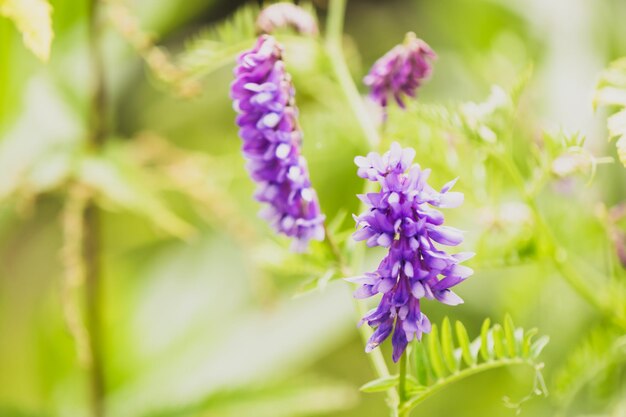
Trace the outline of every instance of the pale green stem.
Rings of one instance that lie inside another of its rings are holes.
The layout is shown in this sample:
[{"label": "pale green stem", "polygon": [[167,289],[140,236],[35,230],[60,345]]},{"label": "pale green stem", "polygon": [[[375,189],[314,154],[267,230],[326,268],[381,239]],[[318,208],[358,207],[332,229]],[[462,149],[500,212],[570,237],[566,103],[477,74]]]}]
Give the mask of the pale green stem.
[{"label": "pale green stem", "polygon": [[585,280],[576,269],[569,264],[567,251],[559,244],[558,240],[547,223],[544,219],[537,205],[536,196],[539,187],[533,187],[532,191],[528,190],[525,182],[518,168],[511,159],[497,152],[492,152],[491,154],[497,162],[501,164],[514,181],[520,190],[526,203],[530,208],[538,228],[542,231],[548,245],[548,249],[552,263],[557,271],[580,296],[597,309],[612,322],[621,328],[626,329],[626,318],[616,315],[614,309],[600,296],[598,292],[591,288],[585,282]]},{"label": "pale green stem", "polygon": [[326,30],[326,49],[329,56],[332,68],[336,78],[361,128],[363,133],[372,149],[376,148],[380,142],[380,139],[375,125],[371,116],[367,110],[351,75],[344,56],[342,44],[343,32],[343,24],[347,0],[330,0]]},{"label": "pale green stem", "polygon": [[399,379],[398,392],[400,401],[399,410],[407,399],[406,384],[407,368],[408,364],[407,355],[408,357],[406,350],[402,355],[400,359],[399,368]]},{"label": "pale green stem", "polygon": [[[344,277],[352,276],[352,271],[340,249],[337,245],[333,236],[325,225],[325,240],[338,265],[339,270]],[[378,378],[389,377],[390,373],[384,358],[380,349],[375,349],[367,354],[370,363]],[[366,325],[359,326],[359,333],[364,344],[367,343],[372,334],[372,330]],[[354,298],[355,309],[360,320],[367,312],[365,305]],[[389,398],[390,406],[395,408],[399,401],[398,394],[394,389],[390,389],[387,393]]]}]

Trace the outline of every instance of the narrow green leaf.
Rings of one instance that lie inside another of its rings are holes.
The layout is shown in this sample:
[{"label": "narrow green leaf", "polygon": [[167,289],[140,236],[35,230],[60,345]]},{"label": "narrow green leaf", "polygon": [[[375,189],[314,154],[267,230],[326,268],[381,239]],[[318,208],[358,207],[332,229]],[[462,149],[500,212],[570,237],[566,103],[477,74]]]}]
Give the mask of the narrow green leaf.
[{"label": "narrow green leaf", "polygon": [[367,383],[360,387],[360,391],[368,393],[378,392],[385,391],[394,387],[399,383],[399,375],[392,375],[390,376],[384,377],[373,380]]},{"label": "narrow green leaf", "polygon": [[445,366],[441,355],[442,349],[440,342],[438,329],[436,325],[433,325],[430,335],[428,337],[429,346],[428,346],[430,362],[435,375],[438,378],[442,378],[446,375]]},{"label": "narrow green leaf", "polygon": [[481,338],[480,350],[483,360],[487,361],[492,357],[491,350],[489,344],[488,336],[491,322],[489,318],[486,318],[482,325],[481,330],[481,334],[480,338]]},{"label": "narrow green leaf", "polygon": [[459,365],[455,357],[455,348],[453,340],[452,331],[450,321],[448,317],[445,317],[442,323],[441,334],[442,353],[446,364],[451,373],[457,372]]},{"label": "narrow green leaf", "polygon": [[538,333],[538,329],[537,328],[533,328],[529,330],[524,334],[521,356],[525,358],[529,357],[533,337]]},{"label": "narrow green leaf", "polygon": [[541,337],[537,340],[537,341],[533,343],[530,349],[530,353],[532,358],[537,358],[545,347],[549,341],[549,336],[545,335]]},{"label": "narrow green leaf", "polygon": [[517,347],[516,349],[517,344],[515,338],[515,327],[512,318],[509,314],[506,314],[504,321],[504,332],[506,343],[506,349],[509,357],[515,357],[516,355]]},{"label": "narrow green leaf", "polygon": [[463,359],[468,366],[472,366],[476,363],[476,359],[472,354],[470,347],[470,342],[468,334],[466,329],[464,325],[460,321],[456,321],[455,325],[457,338],[461,351]]},{"label": "narrow green leaf", "polygon": [[502,326],[499,324],[495,324],[492,329],[492,334],[494,350],[495,354],[498,359],[505,358],[506,354],[504,343],[504,336]]},{"label": "narrow green leaf", "polygon": [[415,341],[414,346],[415,368],[415,374],[418,382],[422,385],[427,385],[429,382],[429,363],[426,352],[426,348],[423,343],[419,341]]}]

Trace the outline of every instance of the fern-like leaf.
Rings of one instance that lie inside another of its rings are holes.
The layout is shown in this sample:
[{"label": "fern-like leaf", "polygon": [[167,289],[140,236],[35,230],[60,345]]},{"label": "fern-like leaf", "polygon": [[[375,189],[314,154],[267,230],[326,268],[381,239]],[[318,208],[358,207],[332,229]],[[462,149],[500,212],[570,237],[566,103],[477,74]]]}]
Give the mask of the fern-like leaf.
[{"label": "fern-like leaf", "polygon": [[592,331],[572,353],[567,360],[565,364],[557,373],[555,379],[555,389],[557,397],[563,407],[567,407],[585,387],[606,378],[615,367],[626,363],[626,336],[622,336],[614,330],[600,328]]},{"label": "fern-like leaf", "polygon": [[500,367],[516,365],[527,365],[536,370],[539,383],[538,391],[546,393],[540,371],[543,366],[538,357],[548,341],[548,337],[544,336],[533,342],[533,338],[537,333],[536,329],[527,330],[516,328],[511,317],[506,315],[503,325],[498,324],[490,325],[490,319],[485,320],[480,334],[475,340],[470,342],[467,331],[461,322],[455,322],[457,348],[453,339],[452,327],[448,318],[443,319],[441,327],[434,325],[430,334],[421,342],[414,341],[412,359],[415,365],[411,368],[415,374],[409,378],[415,383],[409,385],[408,390],[410,397],[402,406],[406,409],[412,408],[440,390],[453,383],[481,372]]},{"label": "fern-like leaf", "polygon": [[[240,52],[251,47],[257,34],[256,20],[260,10],[256,4],[249,4],[240,8],[230,17],[216,26],[208,28],[202,31],[186,43],[185,51],[179,56],[179,65],[190,75],[194,77],[200,77],[208,74],[234,60]],[[300,5],[313,16],[315,16],[314,7],[308,3]]]}]

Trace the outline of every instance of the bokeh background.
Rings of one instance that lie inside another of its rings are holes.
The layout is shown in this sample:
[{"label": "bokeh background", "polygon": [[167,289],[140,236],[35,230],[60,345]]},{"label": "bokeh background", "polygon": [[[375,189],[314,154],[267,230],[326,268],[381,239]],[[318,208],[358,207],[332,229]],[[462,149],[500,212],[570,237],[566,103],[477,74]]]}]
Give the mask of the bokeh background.
[{"label": "bokeh background", "polygon": [[[102,37],[108,100],[106,117],[112,138],[104,153],[115,169],[92,160],[86,175],[110,197],[102,199],[103,347],[109,416],[159,416],[381,416],[387,413],[382,394],[360,394],[358,387],[374,377],[359,339],[349,286],[339,280],[302,294],[314,274],[290,257],[284,264],[286,241],[276,238],[256,214],[258,207],[251,197],[253,187],[245,172],[228,92],[233,63],[227,62],[198,79],[201,94],[184,99],[159,80],[116,29],[105,25]],[[67,174],[86,135],[91,76],[86,41],[87,5],[81,0],[51,0],[55,35],[49,64],[42,64],[27,51],[11,22],[0,18],[0,416],[84,416],[88,407],[87,376],[65,324],[61,291],[65,266],[61,252],[69,239],[62,223]],[[432,80],[420,92],[421,102],[485,101],[493,84],[510,88],[532,67],[519,129],[533,133],[542,128],[581,131],[593,153],[615,156],[614,147],[606,143],[605,114],[592,108],[592,96],[599,72],[613,59],[626,54],[626,3],[620,0],[408,0],[378,1],[350,0],[346,17],[346,54],[355,79],[360,80],[371,64],[412,30],[428,42],[439,55]],[[485,316],[500,319],[507,312],[524,327],[537,327],[552,338],[544,354],[546,378],[551,391],[568,356],[593,328],[606,326],[605,320],[549,267],[533,258],[532,240],[521,221],[491,245],[481,243],[483,206],[493,201],[469,197],[468,209],[450,215],[450,224],[468,230],[466,249],[487,248],[475,260],[476,274],[458,290],[467,303],[453,309],[429,304],[426,311],[435,323],[446,315],[464,322],[474,336]],[[362,184],[355,174],[352,158],[369,150],[316,48],[286,48],[298,93],[309,168],[329,220],[348,213],[342,229],[348,230]],[[611,243],[597,219],[598,202],[611,207],[624,199],[625,171],[618,165],[600,166],[592,187],[574,179],[575,192],[546,196],[543,207],[573,256],[587,259],[598,270],[616,268]],[[521,399],[532,389],[532,371],[518,368],[495,370],[454,385],[421,405],[414,415],[499,416],[516,415],[501,398]],[[244,1],[220,0],[132,0],[128,4],[144,30],[158,35],[158,41],[176,56],[194,36],[232,14]],[[617,360],[609,373],[581,389],[564,412],[559,408],[558,389],[549,398],[534,398],[523,405],[522,414],[537,416],[623,415],[624,377]],[[460,190],[472,190],[471,175],[451,170],[433,176],[436,185],[460,175]],[[420,152],[416,159],[424,166],[442,165],[435,153]],[[514,266],[504,263],[504,242],[523,260]],[[411,125],[407,123],[389,133],[402,142]],[[374,265],[382,253],[367,252],[368,262]],[[325,16],[325,3],[315,3],[321,22]],[[515,204],[501,208],[516,219]],[[503,201],[516,201],[503,187]]]}]

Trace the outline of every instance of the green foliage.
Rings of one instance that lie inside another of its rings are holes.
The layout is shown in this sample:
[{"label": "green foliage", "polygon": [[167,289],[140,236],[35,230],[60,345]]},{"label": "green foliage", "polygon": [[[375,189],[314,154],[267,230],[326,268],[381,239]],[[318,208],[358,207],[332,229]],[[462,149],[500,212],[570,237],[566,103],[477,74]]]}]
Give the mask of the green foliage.
[{"label": "green foliage", "polygon": [[[578,396],[585,388],[594,390],[598,393],[596,397],[610,398],[616,394],[620,395],[622,391],[620,384],[616,384],[612,376],[615,371],[626,364],[626,337],[621,333],[613,329],[601,328],[595,328],[571,352],[563,366],[557,372],[555,378],[555,393],[562,407],[566,408],[573,404]],[[602,387],[606,388],[609,392],[600,393]]]},{"label": "green foliage", "polygon": [[446,316],[440,327],[433,325],[431,333],[424,336],[423,342],[415,341],[412,346],[413,350],[412,357],[413,362],[411,382],[408,387],[409,397],[404,407],[412,408],[440,390],[455,382],[481,372],[500,367],[516,365],[526,365],[532,367],[536,372],[540,393],[546,394],[541,373],[543,365],[538,358],[549,339],[546,335],[533,341],[536,329],[526,330],[515,327],[511,317],[507,314],[502,327],[499,323],[491,326],[488,318],[483,323],[480,336],[470,342],[465,328],[460,321],[455,322],[454,337],[450,320]]},{"label": "green foliage", "polygon": [[206,29],[186,42],[185,51],[180,55],[179,60],[181,67],[187,72],[195,76],[201,76],[209,73],[232,61],[243,50],[250,47],[256,34],[255,23],[259,10],[258,6],[250,4],[237,10],[233,16],[216,26]]},{"label": "green foliage", "polygon": [[373,380],[361,386],[360,389],[363,392],[368,393],[381,392],[386,391],[397,386],[399,382],[399,375],[392,375],[390,376],[384,377]]}]

